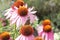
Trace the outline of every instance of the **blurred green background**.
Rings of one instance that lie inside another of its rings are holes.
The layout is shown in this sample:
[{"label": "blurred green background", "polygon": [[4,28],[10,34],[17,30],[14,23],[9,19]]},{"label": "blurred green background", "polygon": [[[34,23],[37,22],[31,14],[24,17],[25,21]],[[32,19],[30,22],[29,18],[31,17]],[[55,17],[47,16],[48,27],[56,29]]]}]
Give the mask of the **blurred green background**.
[{"label": "blurred green background", "polygon": [[[53,30],[54,30],[54,36],[55,37],[54,40],[60,40],[60,0],[24,0],[26,4],[27,3],[29,7],[32,7],[33,6],[36,8],[34,10],[36,10],[38,12],[35,15],[37,15],[38,18],[39,18],[39,23],[41,23],[41,20],[43,20],[43,19],[50,19],[52,21]],[[0,18],[4,18],[3,14],[2,14],[4,12],[4,10],[8,9],[9,7],[11,7],[11,6],[13,4],[14,1],[16,1],[16,0],[0,0]],[[2,31],[9,31],[11,33],[11,36],[13,37],[12,35],[15,33],[13,31],[14,31],[14,27],[13,26],[11,27],[9,26],[9,24],[8,24],[8,20],[5,21],[7,22],[6,24],[7,24],[6,26],[2,26],[1,24],[3,23],[0,24],[1,25],[1,27],[0,27],[0,32],[2,32]],[[16,35],[16,38],[18,35]],[[19,34],[18,32],[17,33]],[[3,30],[2,30],[3,29]],[[18,31],[18,30],[17,30]]]}]

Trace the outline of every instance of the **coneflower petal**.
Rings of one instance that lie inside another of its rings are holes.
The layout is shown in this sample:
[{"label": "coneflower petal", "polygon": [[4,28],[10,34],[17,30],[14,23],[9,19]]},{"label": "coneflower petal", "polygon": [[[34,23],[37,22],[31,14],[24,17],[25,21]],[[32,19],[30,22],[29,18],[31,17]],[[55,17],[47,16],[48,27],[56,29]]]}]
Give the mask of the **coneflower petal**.
[{"label": "coneflower petal", "polygon": [[38,11],[33,11],[31,12],[30,13],[30,14],[34,14]]},{"label": "coneflower petal", "polygon": [[4,16],[7,16],[10,12],[12,9],[11,8],[6,10],[7,12],[7,14],[6,12]]},{"label": "coneflower petal", "polygon": [[23,36],[22,38],[24,39],[21,40],[25,40],[27,38]]},{"label": "coneflower petal", "polygon": [[29,15],[30,19],[30,23],[34,22],[35,18],[35,16],[33,15]]},{"label": "coneflower petal", "polygon": [[31,12],[34,8],[33,6],[32,8],[28,8],[28,11]]},{"label": "coneflower petal", "polygon": [[10,18],[11,14],[12,13],[9,13],[6,18],[6,19]]},{"label": "coneflower petal", "polygon": [[15,40],[20,40],[21,36],[22,35],[18,36]]},{"label": "coneflower petal", "polygon": [[22,37],[18,40],[22,40],[23,38],[23,36],[20,36]]},{"label": "coneflower petal", "polygon": [[52,31],[48,33],[48,39],[50,40],[54,40],[54,38],[53,34],[54,36],[53,31]]},{"label": "coneflower petal", "polygon": [[22,19],[22,25],[24,25],[28,19],[28,16],[20,18]]},{"label": "coneflower petal", "polygon": [[17,29],[18,27],[19,29],[19,27],[21,24],[21,18],[18,18],[16,22]]},{"label": "coneflower petal", "polygon": [[19,17],[18,15],[16,18],[17,19],[12,20],[10,24],[11,25],[15,23]]},{"label": "coneflower petal", "polygon": [[17,17],[18,15],[14,12],[11,17],[10,20],[11,20]]}]

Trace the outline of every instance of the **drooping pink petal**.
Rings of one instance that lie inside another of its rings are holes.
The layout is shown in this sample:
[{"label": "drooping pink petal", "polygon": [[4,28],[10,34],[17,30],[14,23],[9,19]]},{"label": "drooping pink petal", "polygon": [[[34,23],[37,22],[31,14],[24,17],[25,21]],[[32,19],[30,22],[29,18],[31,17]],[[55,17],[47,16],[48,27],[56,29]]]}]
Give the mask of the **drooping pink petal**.
[{"label": "drooping pink petal", "polygon": [[24,39],[21,40],[25,40],[27,38],[25,36],[21,37]]},{"label": "drooping pink petal", "polygon": [[38,34],[40,37],[43,32],[43,26],[41,25],[37,25],[36,29],[38,33]]},{"label": "drooping pink petal", "polygon": [[6,16],[11,12],[9,11],[12,11],[11,7],[10,9],[5,10],[8,11],[3,15]]},{"label": "drooping pink petal", "polygon": [[28,16],[24,17],[21,17],[22,21],[22,25],[24,25],[28,19]]},{"label": "drooping pink petal", "polygon": [[54,40],[54,36],[53,31],[52,31],[48,33],[48,39],[50,40]]},{"label": "drooping pink petal", "polygon": [[44,40],[54,40],[54,37],[53,32],[48,32],[50,33],[44,32],[43,32],[39,35],[42,35],[42,38],[44,38]]},{"label": "drooping pink petal", "polygon": [[11,21],[10,25],[14,24],[17,20],[19,17],[18,15],[14,20]]},{"label": "drooping pink petal", "polygon": [[11,16],[10,20],[14,19],[18,16],[16,12],[13,12],[12,16]]},{"label": "drooping pink petal", "polygon": [[34,38],[34,36],[33,35],[27,36],[25,36],[21,34],[21,35],[16,38],[15,40],[33,40]]},{"label": "drooping pink petal", "polygon": [[18,27],[19,29],[19,27],[21,24],[21,18],[19,17],[16,22],[17,29]]},{"label": "drooping pink petal", "polygon": [[33,23],[35,21],[35,17],[37,16],[30,14],[29,13],[30,23]]},{"label": "drooping pink petal", "polygon": [[6,19],[10,18],[11,14],[10,12],[6,17]]},{"label": "drooping pink petal", "polygon": [[15,40],[20,40],[20,39],[22,35],[18,36]]}]

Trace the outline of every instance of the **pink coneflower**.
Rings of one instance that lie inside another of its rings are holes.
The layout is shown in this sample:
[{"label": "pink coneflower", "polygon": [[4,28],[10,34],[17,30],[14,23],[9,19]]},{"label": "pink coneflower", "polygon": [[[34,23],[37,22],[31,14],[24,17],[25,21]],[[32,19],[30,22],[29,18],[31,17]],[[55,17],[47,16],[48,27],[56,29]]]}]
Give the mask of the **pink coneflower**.
[{"label": "pink coneflower", "polygon": [[54,40],[54,36],[53,38],[54,35],[52,29],[53,28],[49,25],[45,25],[47,26],[44,26],[42,32],[39,33],[39,36],[41,36],[46,40]]},{"label": "pink coneflower", "polygon": [[43,26],[50,25],[51,25],[51,21],[49,19],[45,19],[44,21],[43,19]]},{"label": "pink coneflower", "polygon": [[16,38],[15,40],[34,40],[34,37],[33,32],[34,32],[33,28],[29,25],[25,25],[23,26],[22,26],[20,30],[21,34],[21,35]]},{"label": "pink coneflower", "polygon": [[0,34],[0,40],[12,40],[9,33],[8,32],[4,32]]},{"label": "pink coneflower", "polygon": [[32,8],[27,8],[27,5],[23,6],[21,6],[18,8],[19,9],[15,11],[10,18],[11,24],[10,22],[11,25],[15,23],[16,23],[16,26],[19,27],[20,25],[24,25],[28,19],[30,19],[30,23],[33,23],[36,19],[37,17],[34,15],[32,15],[36,13],[36,11],[31,11],[33,10],[33,6]]},{"label": "pink coneflower", "polygon": [[38,36],[33,39],[35,40],[43,40],[43,38],[39,36]]},{"label": "pink coneflower", "polygon": [[4,11],[7,12],[3,15],[6,16],[6,19],[10,18],[13,12],[19,8],[19,6],[23,6],[24,4],[23,0],[18,0],[15,2],[14,3],[11,8],[10,8]]},{"label": "pink coneflower", "polygon": [[15,5],[18,9],[20,7],[18,6],[23,6],[24,5],[24,1],[22,0],[18,0],[15,2],[14,3],[12,6],[13,10]]}]

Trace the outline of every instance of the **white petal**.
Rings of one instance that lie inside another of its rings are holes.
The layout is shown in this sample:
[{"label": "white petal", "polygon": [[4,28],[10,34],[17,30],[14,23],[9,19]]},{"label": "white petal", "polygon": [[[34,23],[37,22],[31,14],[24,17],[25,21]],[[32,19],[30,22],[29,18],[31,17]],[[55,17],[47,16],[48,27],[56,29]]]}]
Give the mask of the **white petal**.
[{"label": "white petal", "polygon": [[14,40],[19,40],[21,38],[21,34],[20,36],[19,36]]},{"label": "white petal", "polygon": [[19,40],[23,40],[23,35],[21,33],[20,37],[21,36],[19,39]]},{"label": "white petal", "polygon": [[45,33],[45,37],[46,35],[45,40],[48,40],[48,35],[49,34]]},{"label": "white petal", "polygon": [[12,14],[12,15],[10,19],[11,20],[17,17],[18,16],[15,12],[13,13]]},{"label": "white petal", "polygon": [[34,8],[33,6],[32,8],[28,8],[28,11],[31,12]]},{"label": "white petal", "polygon": [[6,12],[4,16],[7,16],[10,12],[11,11],[13,10],[11,8],[7,10],[7,14]]},{"label": "white petal", "polygon": [[15,6],[14,7],[15,9],[19,9]]},{"label": "white petal", "polygon": [[6,18],[6,19],[10,18],[11,14],[9,13]]},{"label": "white petal", "polygon": [[21,18],[18,18],[17,22],[16,23],[17,28],[19,28],[19,27],[21,24]]},{"label": "white petal", "polygon": [[38,11],[33,11],[31,12],[30,13],[30,14],[34,14]]},{"label": "white petal", "polygon": [[24,36],[22,36],[23,39],[21,40],[26,40],[26,37]]},{"label": "white petal", "polygon": [[17,16],[16,18],[11,21],[10,25],[14,24],[17,20],[19,17]]}]

